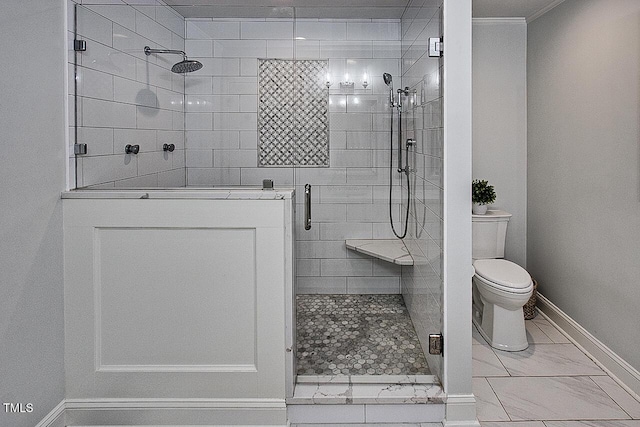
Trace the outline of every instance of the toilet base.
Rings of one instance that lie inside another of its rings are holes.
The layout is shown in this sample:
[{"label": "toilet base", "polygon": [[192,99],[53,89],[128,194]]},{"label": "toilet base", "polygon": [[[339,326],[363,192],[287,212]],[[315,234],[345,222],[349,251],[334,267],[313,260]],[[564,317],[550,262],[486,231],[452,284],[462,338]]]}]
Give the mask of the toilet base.
[{"label": "toilet base", "polygon": [[483,305],[481,309],[474,302],[473,307],[473,322],[481,335],[489,344],[492,347],[500,350],[513,352],[527,349],[529,345],[526,335],[526,330],[523,313],[522,309],[511,311],[483,301]]}]

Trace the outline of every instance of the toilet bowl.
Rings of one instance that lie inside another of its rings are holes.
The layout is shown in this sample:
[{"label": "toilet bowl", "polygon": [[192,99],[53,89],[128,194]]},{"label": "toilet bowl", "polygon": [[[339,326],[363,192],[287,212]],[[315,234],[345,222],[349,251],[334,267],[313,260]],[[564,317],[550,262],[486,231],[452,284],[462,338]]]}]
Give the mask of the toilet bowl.
[{"label": "toilet bowl", "polygon": [[533,292],[533,283],[529,274],[523,268],[512,262],[502,259],[477,259],[473,264],[475,271],[473,278],[473,288],[474,299],[473,321],[480,333],[492,347],[507,351],[518,351],[526,349],[528,345],[522,307],[526,304]]}]

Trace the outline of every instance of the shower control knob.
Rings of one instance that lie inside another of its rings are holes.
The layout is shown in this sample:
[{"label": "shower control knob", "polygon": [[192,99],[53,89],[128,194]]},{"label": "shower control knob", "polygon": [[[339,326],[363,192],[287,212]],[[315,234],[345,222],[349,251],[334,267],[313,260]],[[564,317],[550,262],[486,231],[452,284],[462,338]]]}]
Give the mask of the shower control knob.
[{"label": "shower control knob", "polygon": [[128,154],[138,154],[139,152],[140,146],[136,144],[136,145],[127,144],[125,147],[125,153]]},{"label": "shower control knob", "polygon": [[407,138],[406,143],[407,148],[412,146],[415,145],[416,141],[413,139],[408,139]]},{"label": "shower control knob", "polygon": [[175,149],[175,144],[166,144],[166,142],[163,146],[163,150],[166,151],[173,152]]}]

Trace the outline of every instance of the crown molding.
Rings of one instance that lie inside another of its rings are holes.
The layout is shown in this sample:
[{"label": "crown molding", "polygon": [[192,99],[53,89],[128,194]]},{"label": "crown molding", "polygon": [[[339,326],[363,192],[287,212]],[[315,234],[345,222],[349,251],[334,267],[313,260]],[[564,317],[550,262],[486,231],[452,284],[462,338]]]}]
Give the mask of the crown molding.
[{"label": "crown molding", "polygon": [[526,18],[527,23],[530,23],[536,19],[550,11],[565,1],[566,0],[555,0],[555,1],[531,15]]}]

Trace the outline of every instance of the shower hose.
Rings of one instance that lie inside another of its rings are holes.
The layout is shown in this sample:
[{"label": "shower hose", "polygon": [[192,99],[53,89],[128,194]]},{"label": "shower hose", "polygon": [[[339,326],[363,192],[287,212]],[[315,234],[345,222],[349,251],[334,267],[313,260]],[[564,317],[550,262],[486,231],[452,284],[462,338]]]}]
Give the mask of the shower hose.
[{"label": "shower hose", "polygon": [[[394,224],[392,212],[393,166],[393,121],[394,117],[393,110],[393,105],[392,105],[390,125],[390,153],[389,176],[389,219],[392,231],[397,238],[402,239],[406,237],[408,229],[409,206],[411,193],[410,188],[410,182],[408,168],[408,160],[404,168],[398,168],[398,172],[405,174],[407,187],[407,203],[404,224],[404,232],[400,235],[396,230]],[[402,113],[400,107],[398,109],[398,143],[399,145],[402,137],[401,133],[402,131]],[[399,156],[401,156],[401,150],[399,150]]]}]

